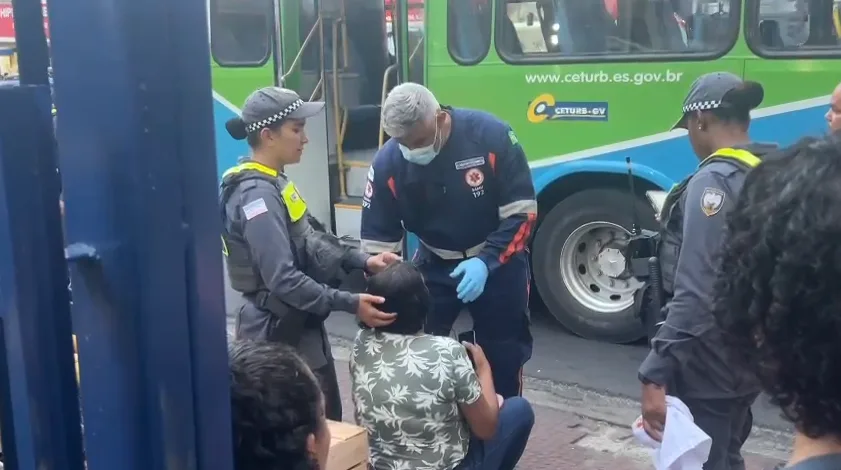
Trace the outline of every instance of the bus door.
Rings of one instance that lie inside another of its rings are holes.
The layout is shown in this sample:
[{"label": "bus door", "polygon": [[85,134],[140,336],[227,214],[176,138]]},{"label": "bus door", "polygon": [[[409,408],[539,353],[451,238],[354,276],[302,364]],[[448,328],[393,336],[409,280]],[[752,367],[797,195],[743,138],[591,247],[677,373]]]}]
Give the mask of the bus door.
[{"label": "bus door", "polygon": [[[272,0],[274,4],[276,83],[280,86],[295,90],[304,101],[320,101],[325,99],[324,58],[323,38],[330,33],[330,24],[321,15],[316,0]],[[305,131],[309,140],[299,163],[288,167],[286,172],[300,190],[311,213],[327,226],[332,226],[332,202],[330,194],[329,161],[331,137],[331,115],[326,105],[325,112],[308,119]]]},{"label": "bus door", "polygon": [[[389,65],[384,0],[277,0],[279,7],[279,31],[282,60],[278,80],[282,85],[296,90],[305,99],[320,100],[326,103],[324,116],[308,121],[307,131],[310,142],[301,164],[290,168],[290,174],[302,184],[307,201],[318,200],[319,207],[326,206],[327,217],[318,217],[326,222],[330,221],[337,235],[358,240],[362,200],[364,195],[369,167],[378,146],[379,115],[382,96],[391,84],[385,78]],[[310,192],[307,187],[317,188]]]},{"label": "bus door", "polygon": [[394,62],[398,64],[397,81],[401,83],[408,81],[423,84],[425,83],[425,30],[426,6],[423,0],[387,0],[386,4],[392,19],[389,27],[392,32],[394,46],[390,48]]},{"label": "bus door", "polygon": [[[425,4],[422,0],[386,0],[392,7],[390,14],[392,15],[391,30],[393,34],[394,47],[392,49],[395,53],[393,57],[396,83],[412,82],[426,85],[425,66],[425,37],[426,27],[425,20],[427,16]],[[412,233],[406,233],[404,237],[403,250],[404,258],[411,259],[418,246],[417,238]],[[381,147],[386,137],[381,126],[379,129]],[[385,98],[385,89],[382,97]]]}]

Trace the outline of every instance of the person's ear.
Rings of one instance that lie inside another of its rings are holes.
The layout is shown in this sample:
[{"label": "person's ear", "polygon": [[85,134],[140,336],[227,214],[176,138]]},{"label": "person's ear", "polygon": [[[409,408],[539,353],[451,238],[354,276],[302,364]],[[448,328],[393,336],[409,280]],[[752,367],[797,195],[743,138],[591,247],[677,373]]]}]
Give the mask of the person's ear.
[{"label": "person's ear", "polygon": [[273,142],[274,139],[274,135],[270,128],[262,128],[260,131],[261,142],[265,144],[269,144]]},{"label": "person's ear", "polygon": [[696,111],[695,118],[695,126],[696,124],[698,130],[703,131],[707,129],[708,125],[706,117],[701,111]]}]

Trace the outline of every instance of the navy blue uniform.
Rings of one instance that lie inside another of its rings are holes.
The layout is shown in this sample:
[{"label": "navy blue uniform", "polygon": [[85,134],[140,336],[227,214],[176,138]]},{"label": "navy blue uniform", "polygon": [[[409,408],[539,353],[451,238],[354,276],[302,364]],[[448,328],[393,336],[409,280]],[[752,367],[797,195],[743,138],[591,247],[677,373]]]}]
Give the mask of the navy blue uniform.
[{"label": "navy blue uniform", "polygon": [[434,307],[427,321],[427,333],[447,335],[463,306],[456,294],[457,279],[450,278],[450,274],[460,262],[477,256],[488,267],[489,275],[483,293],[467,306],[474,321],[477,341],[483,348],[491,365],[497,392],[505,398],[521,394],[523,364],[531,357],[532,339],[529,331],[528,302],[530,275],[527,246],[537,214],[534,185],[525,155],[510,126],[489,114],[475,110],[449,109],[452,125],[450,137],[435,159],[425,167],[404,160],[395,139],[390,140],[377,154],[370,170],[363,203],[361,234],[363,250],[370,253],[401,251],[404,229],[417,235],[421,243],[415,261],[423,273],[434,301]]}]

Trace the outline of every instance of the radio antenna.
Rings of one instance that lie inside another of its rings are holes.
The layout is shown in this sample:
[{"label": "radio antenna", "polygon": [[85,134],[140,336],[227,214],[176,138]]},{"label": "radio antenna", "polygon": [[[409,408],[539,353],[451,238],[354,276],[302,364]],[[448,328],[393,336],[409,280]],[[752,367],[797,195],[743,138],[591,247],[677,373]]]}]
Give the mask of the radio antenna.
[{"label": "radio antenna", "polygon": [[629,200],[631,206],[632,224],[631,235],[634,236],[639,235],[640,231],[639,232],[638,215],[636,205],[636,195],[631,162],[631,157],[626,157],[628,181],[631,194]]}]

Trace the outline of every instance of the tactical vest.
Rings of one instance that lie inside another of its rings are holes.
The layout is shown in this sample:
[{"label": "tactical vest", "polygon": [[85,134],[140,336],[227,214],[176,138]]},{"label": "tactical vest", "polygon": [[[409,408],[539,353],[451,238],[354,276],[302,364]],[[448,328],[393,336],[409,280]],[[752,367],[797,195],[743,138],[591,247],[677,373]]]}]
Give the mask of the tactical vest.
[{"label": "tactical vest", "polygon": [[251,294],[266,288],[251,258],[249,247],[241,233],[232,233],[227,230],[228,225],[226,207],[228,200],[238,186],[246,181],[256,179],[267,181],[277,188],[286,211],[287,224],[295,263],[297,268],[318,282],[335,287],[339,285],[344,275],[343,265],[335,260],[343,258],[349,248],[345,247],[307,210],[307,206],[294,184],[274,170],[255,162],[244,162],[230,169],[223,175],[220,198],[220,205],[226,228],[222,235],[223,251],[226,257],[230,281],[233,289],[244,294]]},{"label": "tactical vest", "polygon": [[[668,297],[674,293],[674,281],[678,258],[682,241],[683,212],[680,206],[679,201],[694,173],[671,189],[665,200],[659,219],[661,223],[658,253],[660,262],[663,290]],[[734,165],[745,172],[757,166],[762,161],[748,150],[724,148],[717,151],[699,163],[698,170],[711,162],[722,161]]]}]

